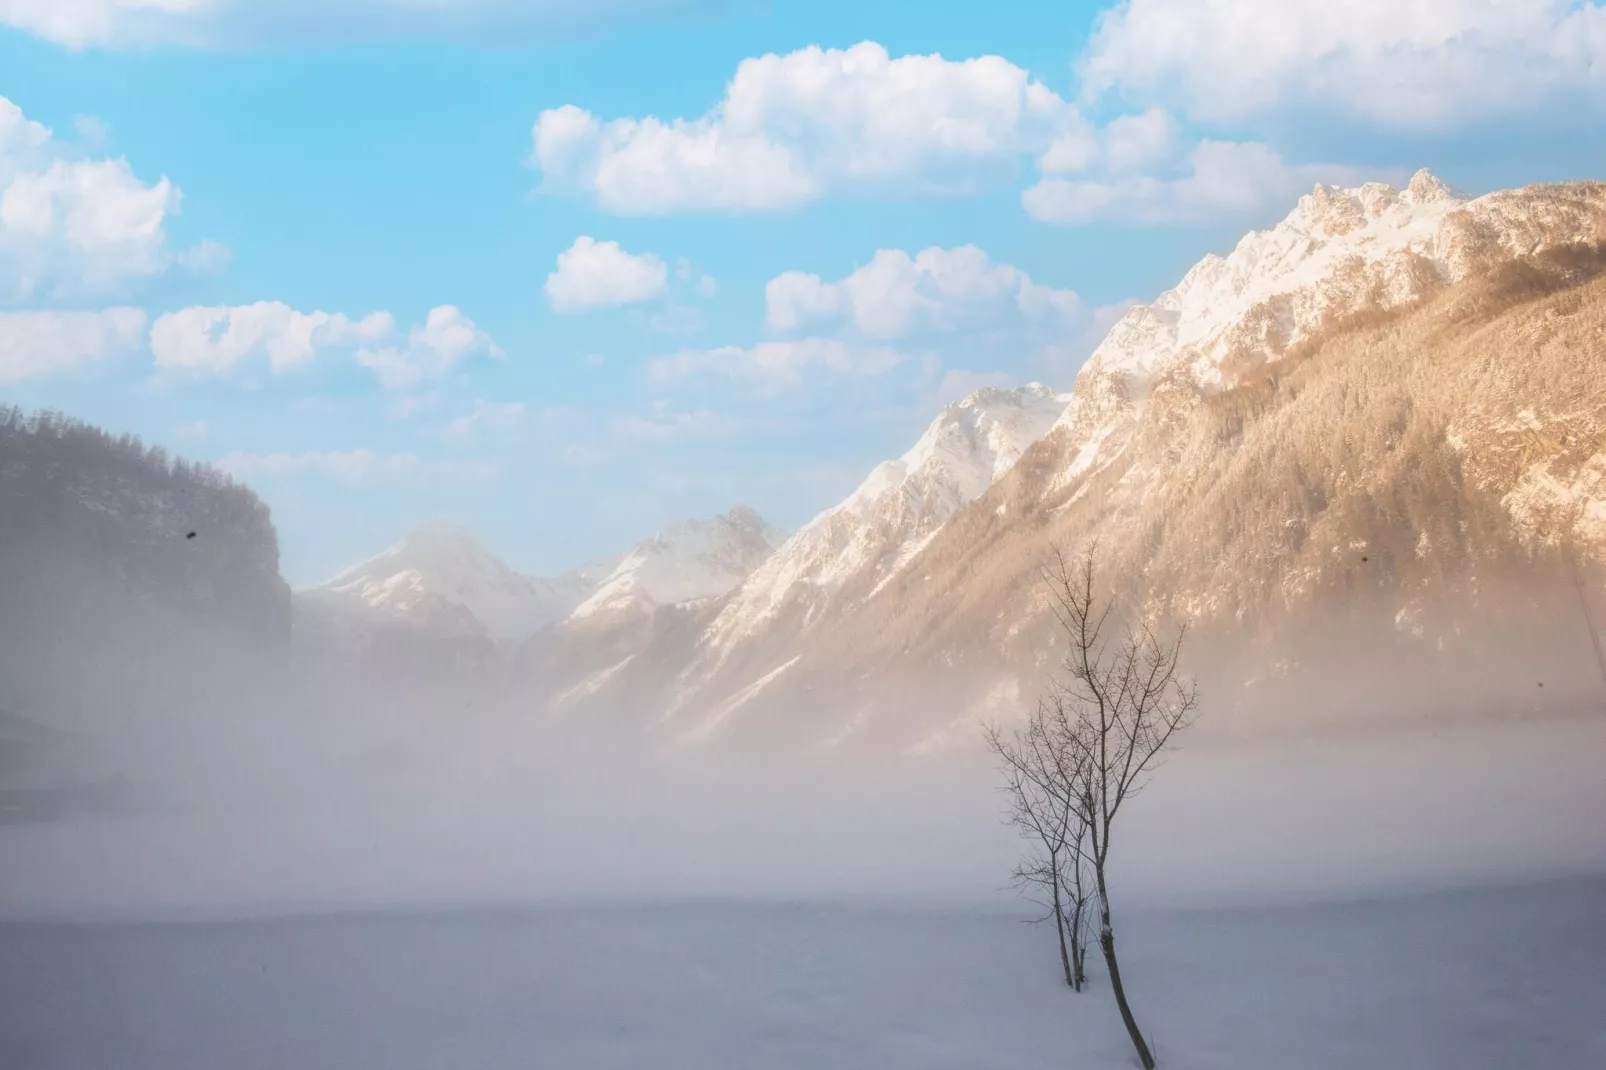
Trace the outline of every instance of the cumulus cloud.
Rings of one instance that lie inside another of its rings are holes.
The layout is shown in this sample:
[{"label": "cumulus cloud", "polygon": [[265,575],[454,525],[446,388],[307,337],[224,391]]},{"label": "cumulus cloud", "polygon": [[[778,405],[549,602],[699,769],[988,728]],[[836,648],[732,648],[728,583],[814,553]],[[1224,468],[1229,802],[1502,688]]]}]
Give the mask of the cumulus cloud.
[{"label": "cumulus cloud", "polygon": [[424,459],[410,452],[377,452],[365,447],[342,451],[270,452],[266,453],[232,452],[218,460],[215,466],[243,480],[281,480],[310,475],[353,489],[365,489],[450,482],[467,478],[482,478],[490,473],[486,465]]},{"label": "cumulus cloud", "polygon": [[793,271],[772,279],[766,286],[766,321],[772,330],[784,332],[838,322],[849,322],[863,335],[878,339],[898,339],[919,330],[949,330],[1035,323],[1052,325],[1071,321],[1081,305],[1074,291],[1039,285],[1019,268],[995,261],[973,244],[949,249],[931,247],[912,255],[900,249],[877,250],[870,262],[838,281],[826,282],[817,275]]},{"label": "cumulus cloud", "polygon": [[1017,66],[996,55],[951,62],[939,55],[890,56],[880,44],[865,42],[846,49],[808,48],[742,60],[721,101],[700,117],[667,120],[651,117],[604,120],[571,104],[544,112],[535,123],[533,161],[541,170],[543,191],[590,193],[605,210],[622,214],[656,214],[685,211],[758,211],[796,206],[843,185],[899,182],[938,190],[970,187],[984,176],[1013,173],[1022,156],[1044,152],[1064,128],[1081,120],[1075,108]]},{"label": "cumulus cloud", "polygon": [[[813,48],[743,60],[719,102],[698,118],[627,117],[605,120],[571,104],[544,112],[534,126],[532,162],[541,170],[543,192],[588,194],[605,211],[626,215],[777,210],[803,204],[835,191],[876,186],[923,193],[957,192],[1009,178],[1030,161],[1043,178],[1025,197],[1026,208],[1039,219],[1070,224],[1103,219],[1146,222],[1192,221],[1210,213],[1251,211],[1317,180],[1340,174],[1333,168],[1289,164],[1257,142],[1187,142],[1180,121],[1158,106],[1094,124],[1076,107],[1000,56],[951,61],[939,55],[890,56],[880,44],[866,42],[844,50]],[[800,311],[812,300],[831,302],[833,295],[796,277],[783,282]]]},{"label": "cumulus cloud", "polygon": [[104,311],[44,311],[0,312],[0,386],[51,376],[85,371],[97,363],[138,350],[142,346],[146,315],[138,308],[116,308]]},{"label": "cumulus cloud", "polygon": [[164,43],[213,48],[236,48],[255,44],[380,38],[453,36],[471,39],[505,40],[510,35],[534,40],[620,19],[680,12],[703,5],[696,0],[327,0],[0,0],[0,24],[21,29],[76,50],[88,47],[135,47]]},{"label": "cumulus cloud", "polygon": [[1165,163],[1173,156],[1180,140],[1179,125],[1167,111],[1151,108],[1141,113],[1117,116],[1099,130],[1087,124],[1080,124],[1060,135],[1038,161],[1038,170],[1045,174],[1062,174],[1101,170],[1117,174],[1140,172]]},{"label": "cumulus cloud", "polygon": [[617,241],[599,241],[583,235],[557,257],[556,269],[546,278],[545,291],[554,310],[563,313],[616,307],[649,301],[662,296],[668,286],[669,272],[664,260],[652,254],[635,255],[625,251]]},{"label": "cumulus cloud", "polygon": [[499,357],[505,354],[490,337],[454,306],[440,306],[430,311],[424,323],[410,329],[405,338],[398,338],[395,320],[390,312],[378,311],[359,318],[320,311],[302,313],[281,302],[260,302],[249,305],[226,307],[193,307],[162,315],[151,328],[150,345],[159,371],[193,375],[222,375],[248,362],[265,361],[272,372],[281,373],[309,365],[327,350],[352,350],[357,363],[374,372],[388,390],[407,390],[443,376],[466,358],[480,354]]},{"label": "cumulus cloud", "polygon": [[1300,193],[1320,182],[1355,185],[1365,177],[1354,168],[1330,164],[1290,164],[1264,143],[1205,141],[1193,147],[1179,167],[1169,174],[1107,173],[1092,177],[1047,176],[1021,194],[1024,208],[1035,219],[1048,223],[1073,224],[1110,220],[1142,224],[1195,223],[1251,215],[1272,206],[1291,205]]},{"label": "cumulus cloud", "polygon": [[442,378],[468,357],[483,355],[501,359],[505,354],[492,338],[454,306],[440,306],[431,310],[422,326],[412,328],[405,343],[359,350],[356,357],[358,363],[374,372],[387,390],[409,390],[426,381]]},{"label": "cumulus cloud", "polygon": [[343,315],[316,311],[303,314],[280,302],[260,302],[249,305],[229,307],[193,307],[160,316],[152,328],[150,341],[157,368],[199,374],[224,374],[246,360],[266,359],[273,372],[282,372],[311,363],[322,350],[339,347],[352,347],[384,338],[395,328],[390,313],[377,312],[356,320]]},{"label": "cumulus cloud", "polygon": [[881,375],[905,363],[905,355],[886,346],[858,345],[836,339],[812,338],[795,340],[767,341],[751,347],[729,346],[698,350],[685,350],[653,360],[648,367],[649,380],[661,386],[696,379],[720,380],[768,391],[803,385],[806,376],[823,373],[837,379],[863,379]]},{"label": "cumulus cloud", "polygon": [[0,96],[0,304],[74,300],[122,292],[132,283],[160,274],[186,253],[175,256],[167,247],[166,223],[179,209],[181,193],[165,176],[149,185],[138,177],[126,159],[91,159],[56,139],[48,127],[28,119],[12,101]]},{"label": "cumulus cloud", "polygon": [[1596,92],[1606,85],[1606,6],[1596,0],[1346,0],[1127,0],[1103,14],[1079,68],[1090,96],[1114,90],[1130,98],[1169,103],[1200,119],[1235,119],[1296,104],[1344,109],[1390,125],[1422,125],[1476,119],[1494,112],[1531,106],[1559,93]]}]

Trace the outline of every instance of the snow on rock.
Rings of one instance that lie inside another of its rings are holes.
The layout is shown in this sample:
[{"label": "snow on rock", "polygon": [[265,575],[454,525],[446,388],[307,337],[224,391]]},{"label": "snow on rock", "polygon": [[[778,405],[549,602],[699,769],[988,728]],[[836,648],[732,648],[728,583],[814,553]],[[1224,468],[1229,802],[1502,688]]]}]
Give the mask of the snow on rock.
[{"label": "snow on rock", "polygon": [[1318,330],[1327,316],[1371,299],[1388,306],[1413,298],[1421,291],[1423,265],[1447,279],[1455,261],[1453,244],[1443,225],[1446,217],[1465,203],[1426,170],[1419,171],[1404,190],[1373,182],[1350,190],[1318,185],[1273,229],[1246,234],[1229,256],[1207,255],[1191,268],[1178,285],[1149,305],[1135,305],[1110,331],[1089,362],[1094,368],[1145,377],[1183,363],[1207,386],[1222,382],[1224,360],[1234,348],[1261,344],[1281,350]]},{"label": "snow on rock", "polygon": [[571,621],[649,610],[656,606],[693,602],[721,595],[733,588],[780,545],[786,536],[747,506],[738,506],[722,516],[688,521],[663,530],[632,548],[571,616]]},{"label": "snow on rock", "polygon": [[469,530],[438,520],[413,531],[399,544],[302,593],[323,602],[394,620],[452,632],[482,631],[497,642],[520,642],[538,630],[565,617],[592,592],[598,580],[613,564],[612,560],[585,566],[554,578],[523,576],[482,546]]},{"label": "snow on rock", "polygon": [[620,556],[598,560],[552,578],[523,575],[485,548],[464,528],[436,520],[414,531],[399,544],[300,594],[322,605],[362,617],[410,624],[444,635],[483,635],[501,644],[517,644],[559,621],[590,622],[664,605],[708,598],[728,591],[774,550],[784,536],[749,508],[740,505],[724,516],[689,521],[666,529]]},{"label": "snow on rock", "polygon": [[1035,383],[1013,389],[985,388],[947,406],[908,452],[875,468],[858,489],[843,502],[822,513],[791,538],[744,582],[711,626],[707,641],[715,648],[728,647],[755,633],[791,599],[815,600],[859,580],[871,591],[895,575],[945,523],[1012,467],[1026,449],[1046,433],[1067,404],[1069,396]]},{"label": "snow on rock", "polygon": [[1248,233],[1227,256],[1207,255],[1151,304],[1133,306],[1109,331],[1077,378],[1072,399],[1060,418],[1072,457],[1065,479],[1100,466],[1127,441],[1123,433],[1157,379],[1175,375],[1205,390],[1227,386],[1244,373],[1278,358],[1347,315],[1404,306],[1497,261],[1571,243],[1599,240],[1599,210],[1586,197],[1575,202],[1545,186],[1503,191],[1466,201],[1427,170],[1419,170],[1403,190],[1375,182],[1348,189],[1318,184],[1275,228]]}]

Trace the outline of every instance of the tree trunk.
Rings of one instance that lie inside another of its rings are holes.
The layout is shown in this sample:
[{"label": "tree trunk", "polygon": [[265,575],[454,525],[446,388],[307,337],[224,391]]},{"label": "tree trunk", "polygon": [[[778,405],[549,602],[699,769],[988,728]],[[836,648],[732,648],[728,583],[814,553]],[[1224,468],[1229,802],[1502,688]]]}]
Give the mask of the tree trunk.
[{"label": "tree trunk", "polygon": [[1118,1008],[1144,1070],[1154,1070],[1155,1060],[1135,1020],[1126,997],[1120,976],[1109,912],[1104,873],[1101,866],[1097,874],[1100,903],[1101,924],[1100,939],[1101,948]]},{"label": "tree trunk", "polygon": [[1084,918],[1085,902],[1078,901],[1072,916],[1071,940],[1072,960],[1074,979],[1073,990],[1080,992],[1086,980],[1085,967],[1086,948],[1084,941]]},{"label": "tree trunk", "polygon": [[1066,984],[1071,987],[1076,988],[1071,961],[1067,948],[1065,924],[1059,881],[1056,874],[1052,884],[1054,918],[1059,941],[1059,947]]}]

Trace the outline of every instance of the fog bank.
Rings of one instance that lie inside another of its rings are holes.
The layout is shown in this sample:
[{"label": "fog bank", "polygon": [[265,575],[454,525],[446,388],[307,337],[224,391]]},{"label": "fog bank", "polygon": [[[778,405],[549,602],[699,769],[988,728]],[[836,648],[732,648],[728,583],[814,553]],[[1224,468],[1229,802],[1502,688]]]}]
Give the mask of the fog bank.
[{"label": "fog bank", "polygon": [[[178,716],[99,739],[101,755],[140,788],[128,810],[0,825],[0,914],[9,917],[196,917],[692,896],[781,899],[872,896],[1009,903],[1006,875],[1019,848],[991,770],[979,758],[863,760],[817,752],[788,760],[652,754],[600,733],[552,731],[506,710],[445,709],[425,701],[391,708],[311,704],[267,712],[246,701],[234,716]],[[1606,718],[1449,725],[1321,738],[1183,744],[1123,815],[1114,868],[1125,902],[1161,904],[1338,897],[1412,888],[1511,882],[1606,869]]]}]

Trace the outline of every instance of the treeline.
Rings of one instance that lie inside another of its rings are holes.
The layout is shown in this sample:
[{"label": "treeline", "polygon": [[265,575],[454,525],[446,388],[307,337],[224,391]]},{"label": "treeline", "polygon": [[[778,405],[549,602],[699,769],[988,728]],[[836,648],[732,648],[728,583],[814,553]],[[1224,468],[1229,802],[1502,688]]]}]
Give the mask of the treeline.
[{"label": "treeline", "polygon": [[253,492],[216,469],[177,458],[128,434],[116,435],[53,410],[30,413],[0,405],[0,577],[13,596],[0,611],[10,632],[31,628],[30,618],[17,619],[24,606],[67,627],[74,608],[92,613],[97,602],[157,602],[203,624],[221,623],[262,637],[287,638],[290,624],[288,591],[279,576],[278,544],[268,508]]}]

